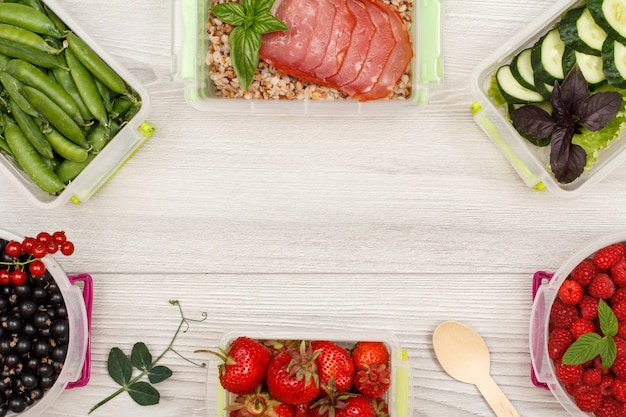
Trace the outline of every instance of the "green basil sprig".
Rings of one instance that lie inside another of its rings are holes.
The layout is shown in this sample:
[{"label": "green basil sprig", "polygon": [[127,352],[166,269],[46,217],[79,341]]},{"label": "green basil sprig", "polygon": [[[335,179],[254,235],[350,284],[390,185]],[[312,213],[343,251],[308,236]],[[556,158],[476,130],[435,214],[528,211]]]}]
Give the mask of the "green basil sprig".
[{"label": "green basil sprig", "polygon": [[226,23],[236,27],[231,33],[229,39],[231,62],[236,75],[243,89],[247,90],[255,74],[259,61],[259,50],[261,46],[261,35],[277,31],[283,31],[289,29],[284,23],[269,13],[275,0],[242,0],[242,3],[227,2],[215,5],[210,10],[217,18]]}]

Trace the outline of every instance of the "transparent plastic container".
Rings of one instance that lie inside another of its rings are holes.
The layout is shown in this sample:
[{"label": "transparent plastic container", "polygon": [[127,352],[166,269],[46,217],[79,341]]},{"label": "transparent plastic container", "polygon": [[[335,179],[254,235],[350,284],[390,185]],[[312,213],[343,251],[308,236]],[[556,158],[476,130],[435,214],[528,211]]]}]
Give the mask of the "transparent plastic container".
[{"label": "transparent plastic container", "polygon": [[[57,284],[63,297],[66,306],[70,330],[67,355],[63,364],[63,368],[53,386],[47,390],[42,398],[22,412],[18,413],[9,412],[8,416],[33,417],[40,415],[44,410],[51,406],[66,389],[84,387],[90,379],[90,338],[93,285],[91,276],[87,274],[67,275],[59,264],[48,254],[42,260]],[[0,238],[7,240],[14,240],[21,241],[25,237],[0,229]]]},{"label": "transparent plastic container", "polygon": [[[263,330],[254,329],[229,332],[223,335],[219,343],[219,348],[226,349],[238,336],[245,336],[259,340],[304,340],[308,341],[319,340],[330,340],[346,348],[351,348],[357,341],[377,341],[384,342],[390,352],[391,372],[391,386],[383,398],[389,406],[389,417],[408,417],[412,415],[411,376],[411,371],[406,352],[402,349],[398,340],[394,335],[388,332],[374,331],[361,331],[339,330],[279,328],[269,326]],[[207,392],[207,416],[228,417],[230,413],[223,408],[234,401],[236,396],[228,392],[221,387],[218,377],[218,365],[222,362],[218,359],[209,358],[208,367]]]},{"label": "transparent plastic container", "polygon": [[592,256],[597,251],[602,248],[618,242],[626,242],[626,230],[602,237],[589,243],[575,253],[554,273],[539,271],[533,277],[533,304],[531,313],[530,330],[531,378],[534,385],[548,389],[568,412],[574,417],[592,417],[592,413],[582,412],[560,382],[556,377],[553,361],[549,358],[547,344],[549,333],[549,321],[552,305],[557,297],[559,287],[577,265],[583,260]]},{"label": "transparent plastic container", "polygon": [[122,166],[154,132],[154,126],[146,121],[150,108],[150,99],[147,91],[136,78],[119,64],[91,39],[89,35],[53,0],[42,0],[63,22],[70,29],[86,42],[140,97],[142,102],[138,112],[109,142],[91,163],[61,192],[57,195],[52,195],[42,190],[35,184],[5,156],[0,155],[0,169],[10,180],[18,190],[22,193],[35,205],[41,208],[48,209],[56,208],[70,201],[76,204],[86,201],[94,195]]},{"label": "transparent plastic container", "polygon": [[183,83],[187,102],[196,110],[221,113],[256,114],[295,114],[325,115],[394,114],[405,111],[413,111],[427,103],[429,86],[440,83],[443,77],[443,60],[441,40],[441,29],[442,9],[441,0],[414,0],[411,39],[415,56],[411,62],[412,76],[412,94],[407,99],[375,100],[367,102],[359,102],[353,99],[341,100],[291,100],[235,99],[216,96],[213,91],[213,84],[209,77],[210,68],[205,63],[208,50],[208,38],[206,32],[206,25],[209,15],[210,0],[174,0],[173,20],[172,65],[173,80]]},{"label": "transparent plastic container", "polygon": [[597,162],[574,181],[568,184],[558,183],[549,169],[549,146],[541,148],[530,143],[520,135],[506,118],[502,109],[495,106],[488,96],[488,90],[492,77],[501,65],[510,63],[513,57],[521,51],[534,45],[538,39],[552,29],[568,10],[584,4],[581,0],[558,1],[552,7],[509,40],[505,42],[494,52],[475,68],[472,75],[471,84],[475,101],[472,107],[475,121],[487,134],[511,164],[527,186],[539,190],[548,190],[562,197],[569,198],[577,196],[592,187],[626,160],[624,133],[601,152]]}]

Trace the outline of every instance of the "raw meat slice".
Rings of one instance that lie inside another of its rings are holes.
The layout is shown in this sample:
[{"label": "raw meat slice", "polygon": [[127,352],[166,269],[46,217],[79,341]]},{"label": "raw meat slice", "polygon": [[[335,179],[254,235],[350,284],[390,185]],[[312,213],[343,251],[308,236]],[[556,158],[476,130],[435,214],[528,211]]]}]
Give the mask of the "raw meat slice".
[{"label": "raw meat slice", "polygon": [[326,55],[326,51],[331,41],[332,31],[328,31],[328,22],[333,22],[336,18],[337,7],[334,0],[325,0],[320,3],[328,3],[318,9],[315,23],[310,41],[305,54],[302,60],[298,65],[300,70],[304,72],[312,72],[314,68],[318,67],[324,60]]}]

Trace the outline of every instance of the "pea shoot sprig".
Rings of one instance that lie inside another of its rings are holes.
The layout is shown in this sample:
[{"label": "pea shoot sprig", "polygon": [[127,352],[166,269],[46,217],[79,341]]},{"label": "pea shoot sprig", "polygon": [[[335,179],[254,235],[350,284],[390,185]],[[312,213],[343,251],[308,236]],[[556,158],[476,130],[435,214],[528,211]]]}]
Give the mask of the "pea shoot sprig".
[{"label": "pea shoot sprig", "polygon": [[261,35],[277,31],[283,31],[289,29],[284,23],[269,13],[275,0],[242,0],[241,3],[228,2],[215,5],[209,10],[220,20],[235,27],[229,36],[230,57],[234,71],[243,89],[247,90],[251,84],[259,62],[259,50],[261,46]]},{"label": "pea shoot sprig", "polygon": [[[92,407],[88,414],[90,414],[101,406],[124,392],[128,392],[131,397],[137,404],[144,406],[159,404],[160,392],[152,385],[164,381],[173,375],[171,369],[162,365],[157,365],[167,352],[172,352],[191,364],[202,367],[207,365],[203,363],[197,363],[185,357],[174,348],[174,343],[180,332],[186,332],[189,327],[189,322],[201,322],[207,319],[207,314],[203,311],[201,319],[190,319],[185,316],[178,300],[170,300],[169,303],[178,307],[181,319],[177,329],[168,346],[155,360],[144,342],[135,342],[129,358],[120,348],[115,347],[110,350],[107,364],[109,376],[122,387]],[[133,367],[141,372],[133,377]],[[144,380],[147,376],[148,382]]]}]

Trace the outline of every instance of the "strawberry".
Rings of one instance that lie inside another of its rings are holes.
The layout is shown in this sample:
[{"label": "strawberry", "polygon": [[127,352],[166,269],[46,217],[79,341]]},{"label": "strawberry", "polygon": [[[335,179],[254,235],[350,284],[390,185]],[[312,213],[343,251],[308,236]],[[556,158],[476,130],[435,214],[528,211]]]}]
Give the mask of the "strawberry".
[{"label": "strawberry", "polygon": [[552,327],[557,328],[562,328],[569,329],[570,325],[578,318],[578,310],[575,306],[567,305],[558,298],[556,298],[553,303],[550,313],[550,323]]},{"label": "strawberry", "polygon": [[565,329],[554,329],[550,334],[548,340],[548,353],[550,358],[554,359],[558,359],[562,357],[565,352],[574,341],[574,338],[570,331]]},{"label": "strawberry", "polygon": [[317,365],[315,359],[317,354],[304,341],[301,342],[299,350],[293,349],[287,349],[273,358],[270,362],[267,370],[266,381],[270,395],[276,399],[285,403],[292,404],[299,404],[308,402],[317,397],[320,392],[320,386]]},{"label": "strawberry", "polygon": [[578,306],[580,310],[580,314],[581,318],[588,320],[594,320],[598,315],[598,309],[599,299],[593,296],[585,295]]},{"label": "strawberry", "polygon": [[376,417],[389,417],[389,413],[388,406],[387,402],[384,399],[380,398],[373,398],[372,401],[373,409],[374,407]]},{"label": "strawberry", "polygon": [[565,304],[570,305],[575,305],[579,303],[582,299],[583,295],[583,289],[582,285],[578,282],[572,279],[566,279],[559,288],[558,292],[558,296]]},{"label": "strawberry", "polygon": [[610,299],[615,291],[615,285],[613,281],[607,274],[603,273],[598,273],[589,285],[589,292],[592,296],[604,299]]},{"label": "strawberry", "polygon": [[596,386],[583,386],[578,387],[573,393],[574,400],[577,405],[582,411],[587,412],[592,412],[596,410],[602,403],[603,398],[600,387]]},{"label": "strawberry", "polygon": [[389,360],[389,352],[386,346],[383,342],[369,342],[363,341],[361,342],[357,342],[351,353],[351,356],[357,370],[363,368],[363,366],[375,363],[380,364],[387,364]]},{"label": "strawberry", "polygon": [[315,359],[318,369],[320,383],[327,386],[332,378],[336,390],[339,392],[349,391],[353,385],[355,373],[355,366],[347,350],[333,342],[327,341],[313,341],[310,346],[317,354]]},{"label": "strawberry", "polygon": [[282,403],[274,399],[266,392],[261,391],[260,384],[256,391],[252,393],[238,396],[234,402],[225,407],[225,410],[230,411],[229,417],[296,417],[293,405]]},{"label": "strawberry", "polygon": [[272,356],[273,357],[277,355],[283,351],[289,349],[287,348],[292,348],[297,349],[299,345],[299,342],[294,340],[277,340],[264,340],[263,343],[269,350]]},{"label": "strawberry", "polygon": [[247,394],[253,392],[259,385],[264,380],[267,367],[271,358],[269,350],[259,342],[248,337],[241,336],[232,341],[227,350],[219,352],[205,351],[216,355],[222,359],[223,363],[219,365],[219,379],[222,386],[227,390],[235,394]]},{"label": "strawberry", "polygon": [[622,259],[612,266],[610,270],[611,271],[611,275],[615,283],[619,287],[626,287],[626,260]]},{"label": "strawberry", "polygon": [[370,399],[362,396],[351,396],[342,403],[340,407],[338,407],[335,413],[335,417],[376,417],[376,412],[374,408]]},{"label": "strawberry", "polygon": [[600,270],[606,271],[611,269],[616,263],[624,258],[621,248],[614,245],[610,245],[600,249],[592,257],[594,265]]},{"label": "strawberry", "polygon": [[586,258],[577,265],[573,270],[571,274],[571,278],[575,281],[579,282],[583,286],[588,286],[591,281],[595,276],[598,272],[597,268],[591,259]]},{"label": "strawberry", "polygon": [[601,405],[594,411],[595,417],[622,417],[622,404],[617,400],[609,396],[603,398]]},{"label": "strawberry", "polygon": [[570,331],[574,337],[576,339],[582,335],[588,333],[595,332],[596,328],[595,324],[592,321],[580,318],[575,320],[570,327]]},{"label": "strawberry", "polygon": [[373,363],[369,365],[364,365],[357,373],[355,380],[355,386],[358,392],[367,397],[374,398],[381,397],[389,388],[391,381],[391,373],[386,363],[384,364]]}]

